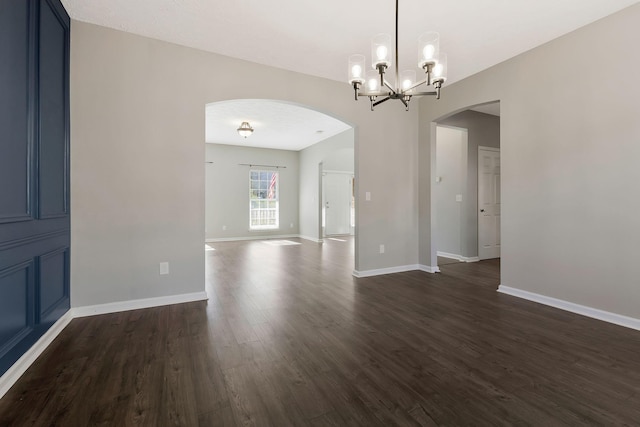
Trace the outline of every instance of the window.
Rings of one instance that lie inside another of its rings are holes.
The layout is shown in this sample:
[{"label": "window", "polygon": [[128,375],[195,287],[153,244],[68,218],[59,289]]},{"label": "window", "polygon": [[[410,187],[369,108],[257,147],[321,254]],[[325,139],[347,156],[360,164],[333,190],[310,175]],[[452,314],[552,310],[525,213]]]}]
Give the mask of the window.
[{"label": "window", "polygon": [[271,229],[277,229],[279,226],[279,172],[268,171],[250,170],[250,230]]}]

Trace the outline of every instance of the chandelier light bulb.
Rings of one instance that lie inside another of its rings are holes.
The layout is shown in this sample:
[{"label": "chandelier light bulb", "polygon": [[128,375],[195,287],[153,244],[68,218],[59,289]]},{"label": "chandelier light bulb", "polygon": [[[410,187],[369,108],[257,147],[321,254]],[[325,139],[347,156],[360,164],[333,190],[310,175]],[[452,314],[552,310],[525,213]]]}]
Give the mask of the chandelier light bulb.
[{"label": "chandelier light bulb", "polygon": [[372,68],[376,69],[381,66],[388,67],[391,65],[391,61],[390,56],[391,52],[392,40],[391,36],[388,34],[377,34],[372,40],[371,44],[372,64]]},{"label": "chandelier light bulb", "polygon": [[358,85],[364,83],[363,75],[363,71],[365,68],[365,59],[364,55],[358,54],[354,54],[349,57],[348,66],[349,83]]},{"label": "chandelier light bulb", "polygon": [[416,81],[416,72],[413,70],[404,70],[399,77],[400,87],[401,91],[407,94],[412,94],[412,88]]},{"label": "chandelier light bulb", "polygon": [[361,77],[362,73],[362,67],[359,65],[357,64],[352,67],[352,75],[354,78],[358,78]]},{"label": "chandelier light bulb", "polygon": [[379,90],[379,76],[377,70],[369,70],[366,74],[367,90],[371,92],[378,92]]},{"label": "chandelier light bulb", "polygon": [[432,72],[433,74],[433,78],[437,78],[441,77],[443,72],[443,68],[442,64],[439,63],[435,65]]},{"label": "chandelier light bulb", "polygon": [[435,47],[431,44],[427,44],[423,49],[423,58],[426,60],[432,60],[434,56],[435,52]]},{"label": "chandelier light bulb", "polygon": [[439,32],[428,32],[421,35],[418,40],[418,67],[423,69],[428,66],[434,65],[435,60],[439,55]]},{"label": "chandelier light bulb", "polygon": [[442,82],[446,81],[447,73],[447,54],[441,53],[437,59],[436,63],[433,68],[432,73],[432,81],[438,81]]},{"label": "chandelier light bulb", "polygon": [[382,45],[376,49],[376,54],[378,61],[381,61],[386,60],[388,52],[388,50],[386,46]]}]

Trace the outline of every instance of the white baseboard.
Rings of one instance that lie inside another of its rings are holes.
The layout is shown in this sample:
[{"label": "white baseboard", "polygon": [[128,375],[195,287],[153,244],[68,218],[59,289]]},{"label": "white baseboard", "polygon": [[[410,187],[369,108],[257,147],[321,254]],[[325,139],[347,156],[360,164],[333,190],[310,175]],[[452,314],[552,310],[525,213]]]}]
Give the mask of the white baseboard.
[{"label": "white baseboard", "polygon": [[420,264],[421,265],[416,264],[414,265],[409,265],[393,267],[379,269],[367,270],[362,271],[354,270],[353,271],[352,275],[357,278],[373,277],[374,276],[404,272],[417,270],[429,273],[437,273],[441,271],[437,266],[433,267]]},{"label": "white baseboard", "polygon": [[640,330],[640,319],[630,317],[597,309],[542,295],[502,285],[498,286],[498,292],[546,305],[592,318],[600,320],[636,330]]},{"label": "white baseboard", "polygon": [[74,318],[127,311],[176,304],[205,300],[209,299],[205,291],[193,293],[176,295],[143,299],[134,300],[110,303],[88,306],[72,308]]},{"label": "white baseboard", "polygon": [[467,263],[480,261],[480,257],[465,257],[460,255],[444,252],[438,251],[436,256],[439,256],[447,258],[455,259],[461,262],[467,262]]},{"label": "white baseboard", "polygon": [[420,264],[418,269],[421,271],[434,274],[440,272],[440,270],[438,266],[432,267],[434,266],[429,266]]},{"label": "white baseboard", "polygon": [[295,234],[289,234],[287,235],[265,235],[242,237],[216,238],[206,238],[205,243],[227,242],[232,241],[242,241],[259,240],[274,239],[278,239],[297,238],[302,236]]},{"label": "white baseboard", "polygon": [[59,334],[69,323],[74,318],[70,309],[48,329],[43,336],[8,369],[0,378],[0,398],[2,398],[32,364],[53,341]]},{"label": "white baseboard", "polygon": [[418,265],[408,265],[404,266],[401,266],[385,268],[380,269],[366,270],[363,271],[353,270],[353,276],[357,278],[371,277],[381,275],[397,273],[418,270]]},{"label": "white baseboard", "polygon": [[74,318],[105,314],[175,304],[205,300],[209,299],[205,291],[194,293],[135,300],[81,307],[72,308],[53,324],[42,337],[7,370],[0,378],[0,399],[13,386],[32,364]]}]

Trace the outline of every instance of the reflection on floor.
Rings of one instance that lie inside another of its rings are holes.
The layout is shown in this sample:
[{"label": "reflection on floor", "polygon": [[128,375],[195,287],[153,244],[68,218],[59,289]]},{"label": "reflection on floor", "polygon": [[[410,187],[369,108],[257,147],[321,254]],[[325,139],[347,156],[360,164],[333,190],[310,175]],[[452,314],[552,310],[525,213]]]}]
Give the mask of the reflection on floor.
[{"label": "reflection on floor", "polygon": [[262,243],[272,246],[284,246],[299,245],[302,243],[298,242],[289,240],[262,240]]}]

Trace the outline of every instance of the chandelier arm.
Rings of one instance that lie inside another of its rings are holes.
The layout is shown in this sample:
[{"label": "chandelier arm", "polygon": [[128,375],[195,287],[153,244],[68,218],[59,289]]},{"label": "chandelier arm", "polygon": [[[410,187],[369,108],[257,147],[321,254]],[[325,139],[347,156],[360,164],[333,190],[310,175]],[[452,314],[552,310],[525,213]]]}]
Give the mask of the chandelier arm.
[{"label": "chandelier arm", "polygon": [[409,88],[405,90],[402,92],[403,94],[420,86],[423,84],[425,84],[427,80],[426,79],[422,81],[418,83],[417,83]]},{"label": "chandelier arm", "polygon": [[392,86],[385,80],[384,81],[384,85],[391,91],[395,94],[396,93],[396,89],[395,91]]},{"label": "chandelier arm", "polygon": [[369,96],[367,97],[375,96],[373,97],[380,96],[389,96],[389,93],[387,92],[374,92],[360,91],[359,93],[358,91],[358,96]]},{"label": "chandelier arm", "polygon": [[437,92],[435,91],[430,91],[428,92],[419,92],[411,94],[413,97],[420,96],[430,96],[437,95]]},{"label": "chandelier arm", "polygon": [[372,104],[372,107],[374,107],[392,98],[388,97],[386,97],[381,100],[377,101]]}]

